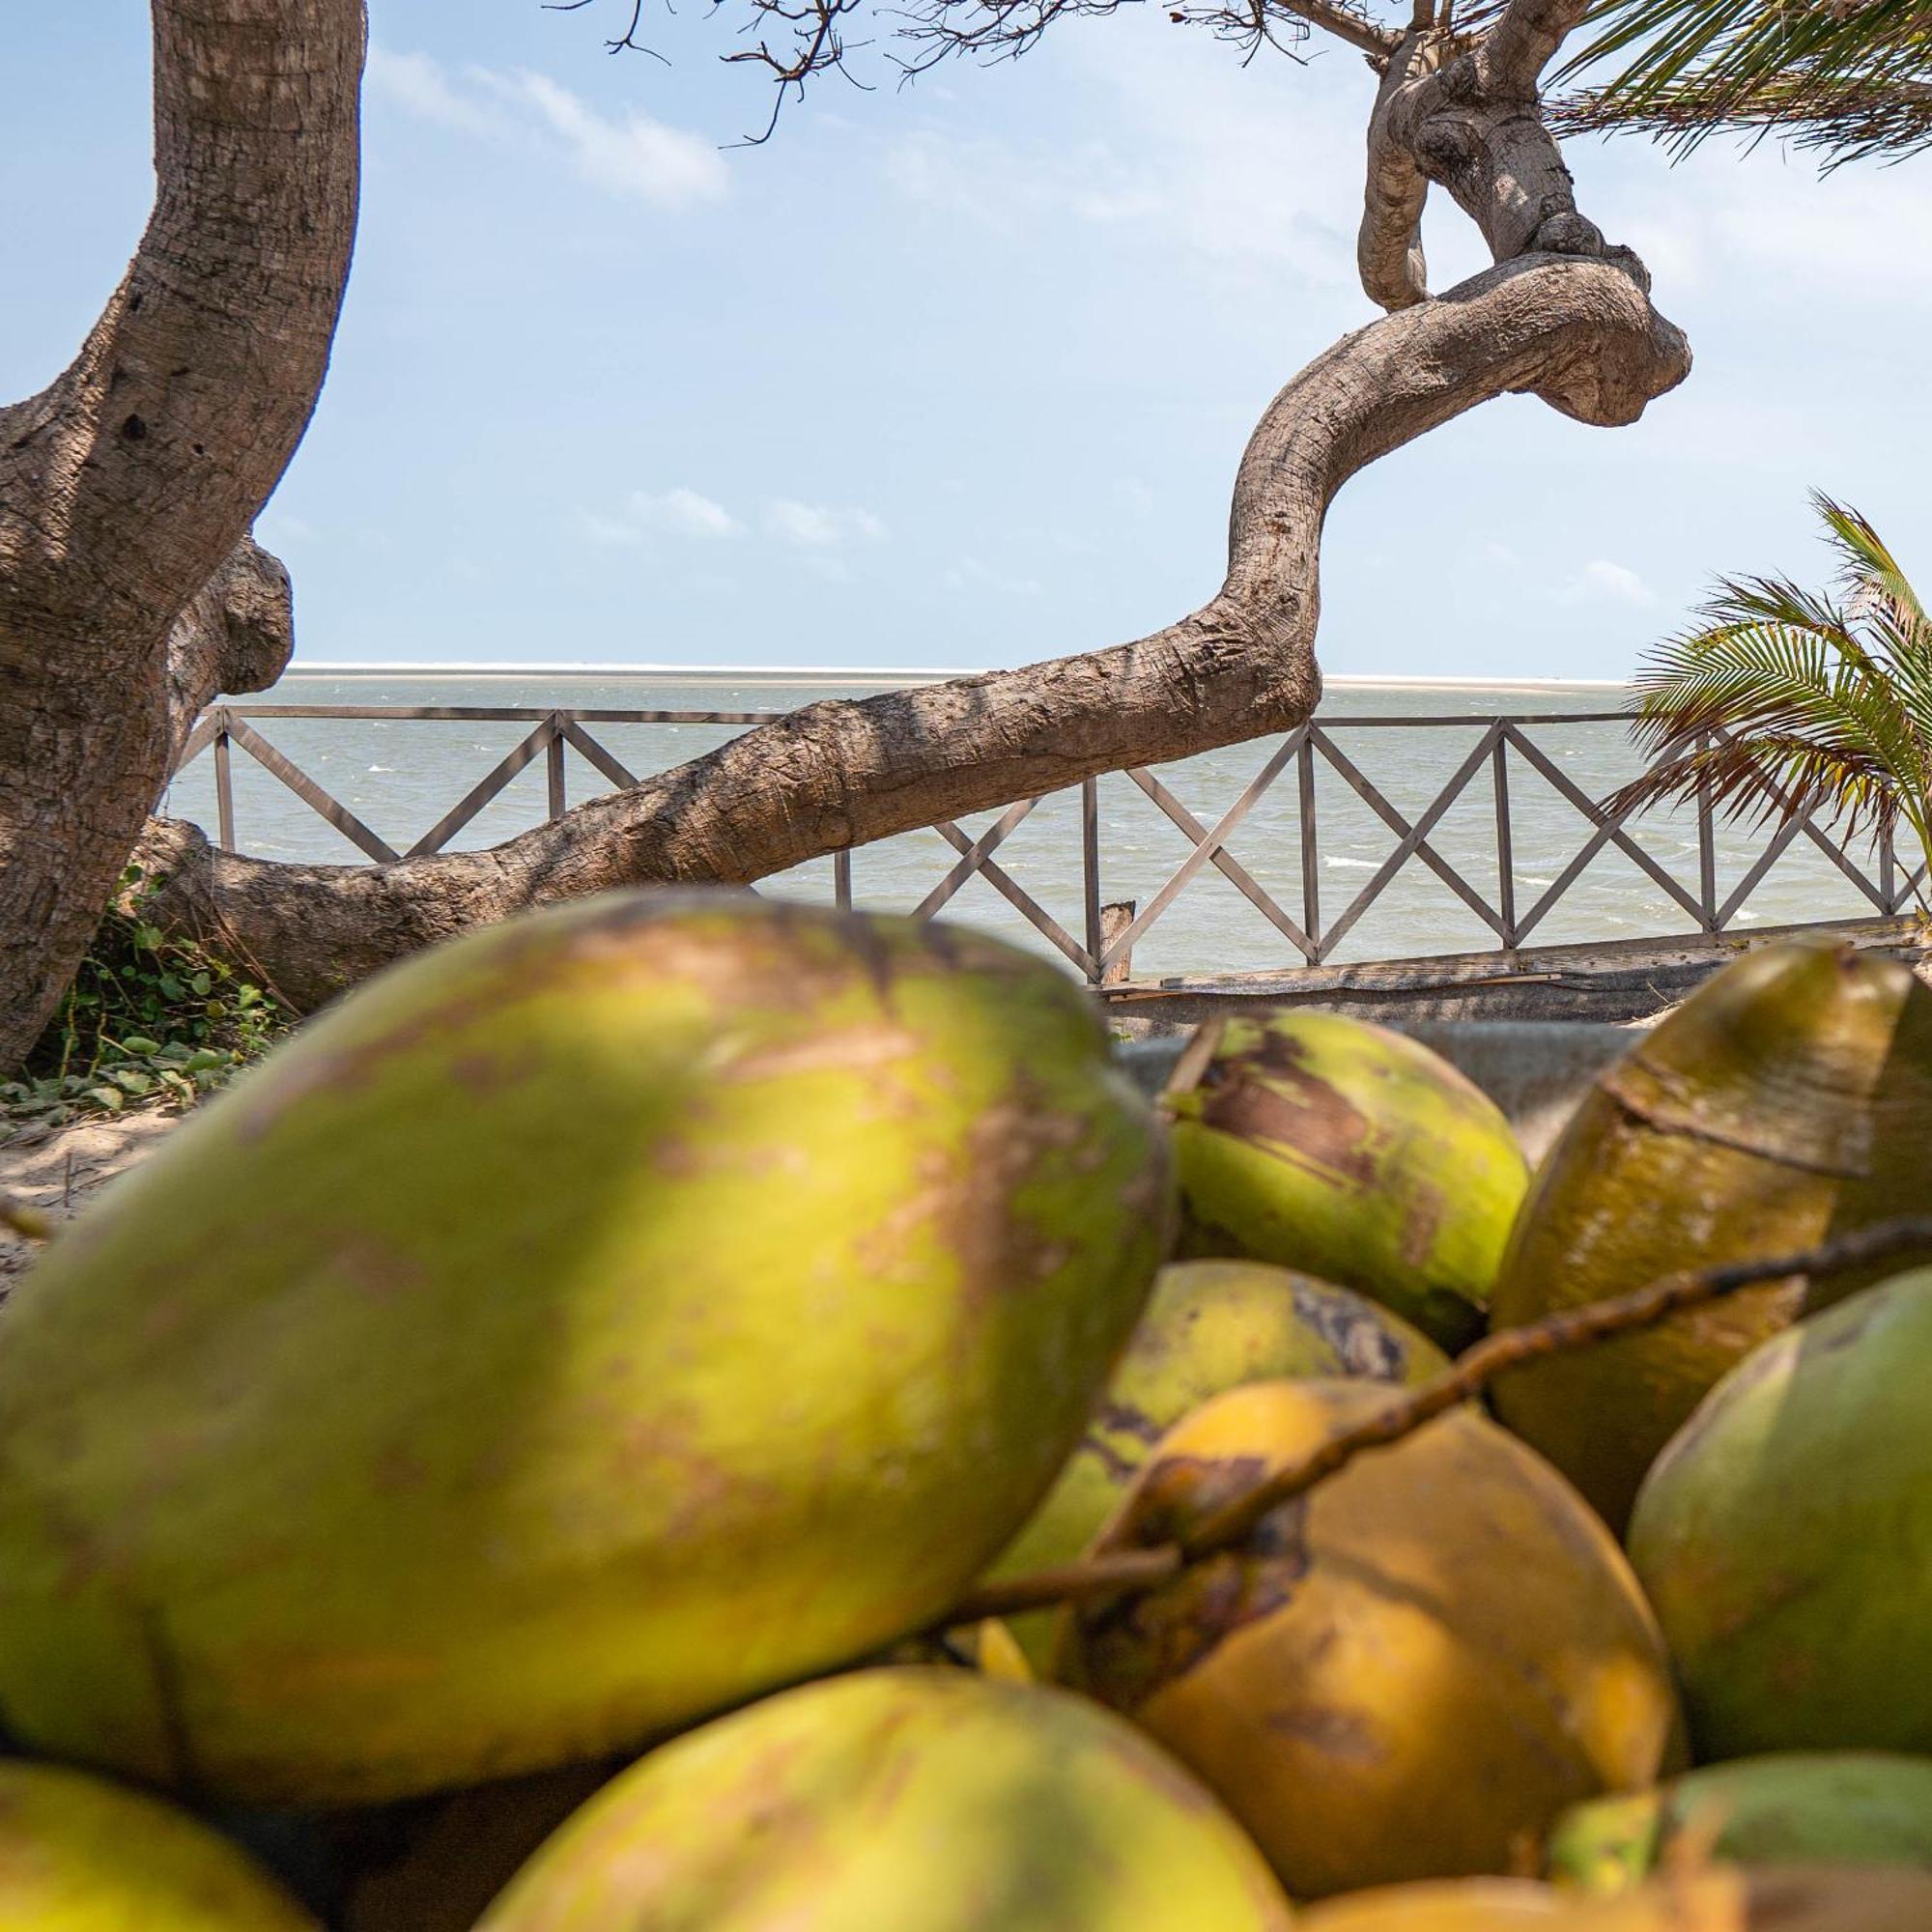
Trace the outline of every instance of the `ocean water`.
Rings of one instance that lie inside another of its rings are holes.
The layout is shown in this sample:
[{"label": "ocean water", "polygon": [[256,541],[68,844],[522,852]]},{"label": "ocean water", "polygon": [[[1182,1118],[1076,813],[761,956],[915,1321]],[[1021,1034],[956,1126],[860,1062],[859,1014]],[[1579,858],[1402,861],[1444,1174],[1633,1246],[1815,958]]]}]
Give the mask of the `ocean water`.
[{"label": "ocean water", "polygon": [[[1330,690],[1319,720],[1394,810],[1413,823],[1473,749],[1492,716],[1529,717],[1522,731],[1587,799],[1602,799],[1640,767],[1623,722],[1590,717],[1621,708],[1621,693],[1603,689],[1347,686]],[[531,728],[529,721],[276,719],[256,721],[260,733],[400,851],[414,842]],[[825,696],[867,695],[878,681],[753,673],[411,672],[292,672],[274,692],[235,703],[780,711]],[[1134,979],[1299,965],[1302,955],[1211,867],[1197,874],[1134,946]],[[1409,859],[1330,955],[1339,960],[1398,958],[1493,948],[1496,935],[1420,858]],[[1523,944],[1601,941],[1692,932],[1696,923],[1627,856],[1606,846],[1526,937]],[[1187,855],[1190,840],[1122,775],[1099,781],[1101,896],[1146,907]],[[1318,909],[1324,927],[1343,917],[1400,837],[1317,755]],[[1524,919],[1592,833],[1577,806],[1512,751],[1508,778],[1517,918]],[[1045,798],[997,850],[998,864],[1077,940],[1084,926],[1078,789]],[[353,845],[238,748],[233,775],[238,848],[263,857],[360,864]],[[1875,908],[1816,846],[1803,837],[1789,847],[1734,920],[1738,927],[1859,916]],[[1292,762],[1231,837],[1226,849],[1298,923],[1304,909],[1297,782]],[[957,857],[935,831],[917,831],[853,853],[854,898],[867,908],[909,911],[946,875]],[[1487,761],[1431,834],[1430,844],[1492,906],[1499,895],[1496,787]],[[1212,826],[1266,762],[1278,735],[1160,768],[1160,780],[1204,825]],[[718,746],[742,726],[594,724],[585,727],[633,772],[665,770]],[[454,847],[496,844],[544,818],[547,778],[537,758],[450,843]],[[1655,813],[1633,828],[1638,844],[1696,897],[1696,830],[1688,813]],[[945,914],[1037,947],[1045,945],[983,878],[970,879]],[[165,810],[214,828],[213,759],[206,753],[176,780]],[[1720,903],[1769,842],[1769,834],[1719,825],[1717,869]],[[765,892],[829,901],[834,885],[829,858],[761,883]],[[573,750],[566,764],[573,804],[610,787]],[[963,824],[976,837],[999,815],[990,811]]]}]

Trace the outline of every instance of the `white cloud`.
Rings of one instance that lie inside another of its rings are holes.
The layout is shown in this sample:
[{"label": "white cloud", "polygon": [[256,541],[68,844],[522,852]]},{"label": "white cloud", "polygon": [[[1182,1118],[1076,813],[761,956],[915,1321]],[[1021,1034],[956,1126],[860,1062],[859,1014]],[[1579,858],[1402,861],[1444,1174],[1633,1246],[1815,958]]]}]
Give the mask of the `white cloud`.
[{"label": "white cloud", "polygon": [[582,181],[599,190],[674,212],[721,199],[728,187],[728,171],[722,154],[704,137],[668,126],[634,109],[617,119],[601,113],[580,97],[542,74],[526,70],[507,73],[472,66],[454,75],[431,56],[374,47],[369,58],[369,87],[419,120],[500,143],[535,144],[559,155]]},{"label": "white cloud", "polygon": [[838,508],[779,497],[768,505],[765,524],[770,534],[801,547],[819,549],[838,546],[851,541],[875,541],[885,536],[885,526],[872,512],[860,508]]},{"label": "white cloud", "polygon": [[371,93],[384,98],[418,119],[474,134],[494,134],[510,131],[504,117],[486,104],[460,93],[438,61],[425,53],[397,53],[380,45],[371,45],[367,63],[367,85]]},{"label": "white cloud", "polygon": [[1222,47],[1143,33],[1073,40],[1064,47],[1079,90],[1098,96],[1113,130],[1107,140],[970,136],[925,128],[896,142],[885,158],[885,178],[900,199],[937,217],[963,220],[997,235],[1072,223],[1211,261],[1246,279],[1276,277],[1285,267],[1316,287],[1355,300],[1354,226],[1359,193],[1336,160],[1359,152],[1374,78],[1337,66],[1313,76],[1231,78]]},{"label": "white cloud", "polygon": [[722,198],[728,181],[724,160],[711,142],[634,111],[615,121],[600,115],[578,97],[541,74],[526,71],[516,76],[513,98],[524,99],[565,147],[581,179],[604,190],[675,210]]},{"label": "white cloud", "polygon": [[1644,581],[1634,570],[1611,560],[1599,558],[1585,563],[1557,593],[1558,601],[1568,604],[1580,604],[1612,601],[1642,609],[1654,608],[1658,600]]},{"label": "white cloud", "polygon": [[743,534],[743,526],[720,502],[683,485],[660,493],[633,492],[625,498],[618,515],[585,511],[579,521],[582,530],[592,541],[611,545],[637,544],[653,532],[704,540],[732,538]]}]

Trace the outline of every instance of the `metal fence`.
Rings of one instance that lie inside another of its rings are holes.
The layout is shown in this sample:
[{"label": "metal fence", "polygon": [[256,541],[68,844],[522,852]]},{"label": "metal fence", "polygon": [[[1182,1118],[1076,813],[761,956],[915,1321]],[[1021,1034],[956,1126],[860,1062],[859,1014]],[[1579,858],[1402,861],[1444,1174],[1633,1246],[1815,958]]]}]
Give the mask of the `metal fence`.
[{"label": "metal fence", "polygon": [[[1526,945],[1602,854],[1617,853],[1637,868],[1691,931],[1714,936],[1730,928],[1761,884],[1794,847],[1820,852],[1875,917],[1906,911],[1924,869],[1908,872],[1888,840],[1852,849],[1807,816],[1770,833],[1731,883],[1719,888],[1720,821],[1705,800],[1689,816],[1682,864],[1669,865],[1634,838],[1630,812],[1608,813],[1535,735],[1551,727],[1628,725],[1622,712],[1439,716],[1318,718],[1266,746],[1255,775],[1210,824],[1196,816],[1155,771],[1131,767],[1122,774],[1187,848],[1144,903],[1105,897],[1098,780],[1077,786],[1080,912],[1067,923],[1056,917],[995,857],[1042,800],[1015,800],[978,833],[948,820],[933,827],[956,857],[912,911],[923,919],[938,913],[979,878],[1092,984],[1124,980],[1134,949],[1208,871],[1242,896],[1305,964],[1324,963],[1404,874],[1422,867],[1487,931],[1487,944],[1505,956]],[[781,713],[752,711],[258,704],[211,708],[188,738],[176,776],[204,756],[212,758],[214,836],[220,846],[237,850],[236,753],[263,768],[373,863],[443,851],[529,766],[542,759],[549,818],[567,810],[573,753],[608,788],[636,784],[637,777],[591,728],[617,725],[756,725]],[[529,724],[530,729],[412,843],[393,844],[256,728],[275,720]],[[1474,730],[1476,741],[1424,806],[1401,810],[1337,740],[1338,731]],[[1392,848],[1338,909],[1324,907],[1321,775],[1339,783],[1394,837]],[[1528,896],[1518,862],[1513,782],[1531,776],[1576,813],[1578,840],[1572,856]],[[1299,892],[1270,893],[1236,856],[1230,843],[1264,799],[1292,788]],[[1488,793],[1494,834],[1484,853],[1451,862],[1436,834],[1453,806]],[[843,907],[853,903],[853,854],[831,855],[833,899]]]}]

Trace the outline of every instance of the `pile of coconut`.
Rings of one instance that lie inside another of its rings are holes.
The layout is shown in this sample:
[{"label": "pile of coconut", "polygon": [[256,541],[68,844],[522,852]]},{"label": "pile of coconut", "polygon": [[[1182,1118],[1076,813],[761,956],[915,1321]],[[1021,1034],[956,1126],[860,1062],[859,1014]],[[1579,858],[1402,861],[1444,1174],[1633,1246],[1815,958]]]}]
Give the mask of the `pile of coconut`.
[{"label": "pile of coconut", "polygon": [[306,1028],[59,1232],[0,1319],[0,1926],[31,1932],[1925,1932],[1932,1927],[1932,991],[1884,957],[1790,945],[1742,958],[1605,1065],[1535,1169],[1496,1104],[1423,1043],[1350,1018],[1290,1010],[1216,1023],[1144,1094],[1080,989],[1048,964],[971,931],[705,894],[595,899],[466,937],[388,972]]}]

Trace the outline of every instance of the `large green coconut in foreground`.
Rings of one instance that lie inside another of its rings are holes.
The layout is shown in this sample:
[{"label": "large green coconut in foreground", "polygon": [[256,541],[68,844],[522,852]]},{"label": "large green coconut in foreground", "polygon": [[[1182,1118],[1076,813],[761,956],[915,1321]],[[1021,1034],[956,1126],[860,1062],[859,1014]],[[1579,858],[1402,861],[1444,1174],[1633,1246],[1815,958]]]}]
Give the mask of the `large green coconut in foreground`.
[{"label": "large green coconut in foreground", "polygon": [[1387,1029],[1340,1015],[1286,1009],[1258,1019],[1228,1020],[1198,1083],[1170,1096],[1190,1251],[1268,1261],[1350,1288],[1391,1308],[1447,1349],[1458,1350],[1479,1336],[1490,1291],[1528,1179],[1525,1159],[1504,1115],[1474,1084],[1434,1052]]},{"label": "large green coconut in foreground", "polygon": [[939,1612],[1015,1532],[1065,1459],[1139,1312],[1167,1237],[1168,1191],[1157,1124],[1114,1066],[1081,990],[1045,963],[966,931],[766,904],[738,894],[636,894],[531,916],[418,956],[355,994],[195,1119],[51,1250],[9,1307],[0,1365],[0,1717],[37,1747],[257,1804],[369,1802],[600,1754],[877,1646]]},{"label": "large green coconut in foreground", "polygon": [[1560,1818],[1547,1844],[1548,1868],[1559,1880],[1592,1890],[1619,1890],[1680,1857],[1686,1845],[1697,1854],[1751,1865],[1797,1862],[1901,1863],[1932,1868],[1932,1758],[1879,1752],[1778,1752],[1704,1767],[1649,1792],[1585,1804]]},{"label": "large green coconut in foreground", "polygon": [[313,1920],[239,1849],[181,1810],[85,1775],[46,1765],[0,1762],[0,1925],[8,1932],[319,1932]]},{"label": "large green coconut in foreground", "polygon": [[1631,1527],[1631,1554],[1657,1609],[1681,1676],[1697,1754],[1710,1759],[1790,1749],[1877,1749],[1932,1754],[1932,1268],[1871,1288],[1768,1343],[1721,1381],[1660,1459],[1640,1495]]},{"label": "large green coconut in foreground", "polygon": [[[1077,1447],[1048,1496],[990,1573],[997,1579],[1070,1562],[1084,1550],[1119,1505],[1134,1476],[1166,1431],[1207,1399],[1247,1382],[1285,1378],[1349,1378],[1401,1384],[1422,1382],[1448,1366],[1439,1349],[1399,1318],[1351,1292],[1263,1263],[1204,1260],[1174,1264],[1160,1272],[1151,1301]],[[1050,1611],[1014,1618],[1013,1631],[1037,1669],[1049,1666],[1055,1619]]]},{"label": "large green coconut in foreground", "polygon": [[[1833,1233],[1925,1208],[1932,1192],[1932,991],[1896,961],[1819,945],[1783,945],[1757,952],[1717,975],[1622,1061],[1604,1072],[1540,1172],[1495,1288],[1492,1320],[1503,1327],[1628,1292],[1675,1270],[1799,1250]],[[1492,1391],[1497,1414],[1573,1479],[1614,1526],[1622,1527],[1647,1466],[1715,1381],[1755,1346],[1786,1326],[1804,1306],[1805,1284],[1797,1280],[1738,1293],[1633,1335],[1507,1375]],[[1859,1286],[1849,1278],[1819,1284],[1822,1299],[1837,1299]]]},{"label": "large green coconut in foreground", "polygon": [[1264,1862],[1229,1817],[1190,1776],[1121,1720],[1067,1693],[944,1669],[875,1669],[781,1694],[662,1747],[611,1784],[541,1850],[480,1923],[478,1932],[597,1932],[622,1925],[670,1932],[1282,1932],[1291,1916]]},{"label": "large green coconut in foreground", "polygon": [[[1065,1634],[1067,1679],[1129,1717],[1204,1778],[1250,1832],[1293,1896],[1308,1898],[1406,1880],[1509,1871],[1564,1809],[1587,1797],[1646,1787],[1671,1761],[1680,1722],[1662,1640],[1620,1549],[1578,1495],[1540,1457],[1467,1406],[1348,1464],[1264,1519],[1242,1547],[1205,1558],[1144,1593],[1076,1605]],[[1209,1401],[1162,1439],[1098,1548],[1129,1549],[1187,1539],[1207,1515],[1389,1404],[1386,1392],[1356,1381],[1251,1383]]]}]

